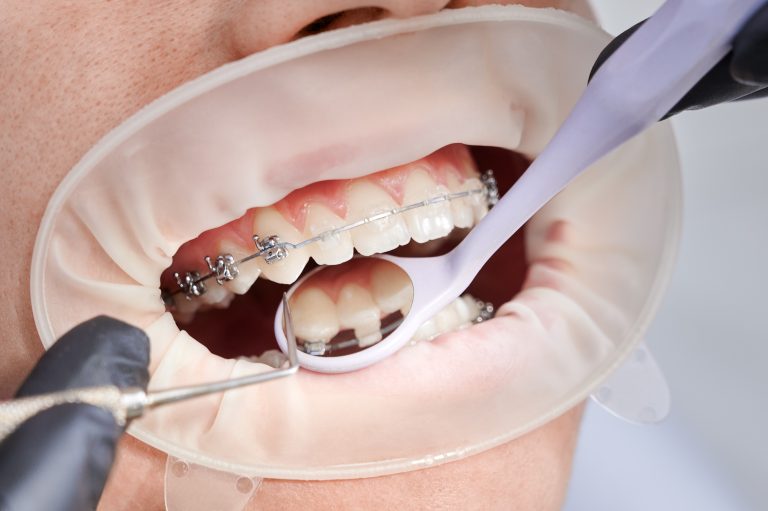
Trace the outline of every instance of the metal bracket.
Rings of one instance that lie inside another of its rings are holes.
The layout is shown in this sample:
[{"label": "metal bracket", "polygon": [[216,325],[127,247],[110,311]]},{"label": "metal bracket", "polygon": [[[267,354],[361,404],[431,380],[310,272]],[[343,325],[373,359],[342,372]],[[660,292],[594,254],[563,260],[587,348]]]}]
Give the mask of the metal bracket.
[{"label": "metal bracket", "polygon": [[237,262],[231,254],[218,255],[214,262],[209,256],[205,256],[204,259],[211,273],[219,285],[223,285],[224,282],[234,280],[239,274],[239,269],[237,265]]}]

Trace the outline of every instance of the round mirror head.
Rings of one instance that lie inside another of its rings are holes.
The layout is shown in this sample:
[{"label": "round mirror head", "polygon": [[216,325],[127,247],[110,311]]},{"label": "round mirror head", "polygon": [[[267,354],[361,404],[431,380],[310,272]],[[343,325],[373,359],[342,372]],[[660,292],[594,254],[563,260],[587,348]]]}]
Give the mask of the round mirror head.
[{"label": "round mirror head", "polygon": [[355,258],[341,265],[319,267],[295,285],[288,299],[294,332],[299,350],[310,355],[332,357],[354,354],[379,343],[400,325],[410,310],[413,299],[413,284],[405,271],[392,262],[377,258]]}]

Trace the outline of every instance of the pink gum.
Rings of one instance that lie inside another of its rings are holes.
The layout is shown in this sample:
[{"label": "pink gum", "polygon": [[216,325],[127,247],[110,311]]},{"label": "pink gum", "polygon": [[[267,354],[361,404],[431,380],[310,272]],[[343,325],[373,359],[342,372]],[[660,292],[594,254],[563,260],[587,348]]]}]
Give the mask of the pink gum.
[{"label": "pink gum", "polygon": [[307,212],[310,204],[317,203],[324,205],[341,218],[346,218],[347,214],[346,193],[350,183],[363,179],[374,183],[386,191],[398,204],[402,205],[405,183],[412,172],[416,170],[426,171],[436,183],[446,186],[449,174],[453,174],[462,181],[471,176],[476,167],[467,147],[461,144],[451,144],[419,160],[400,166],[380,171],[365,177],[352,180],[321,181],[294,191],[273,206],[300,231],[304,230]]}]

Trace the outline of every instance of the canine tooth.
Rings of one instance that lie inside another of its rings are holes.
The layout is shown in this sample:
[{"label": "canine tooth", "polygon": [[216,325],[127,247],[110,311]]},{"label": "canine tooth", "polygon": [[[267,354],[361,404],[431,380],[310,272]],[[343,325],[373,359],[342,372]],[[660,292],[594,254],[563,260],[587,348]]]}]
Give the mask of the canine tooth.
[{"label": "canine tooth", "polygon": [[[236,294],[241,295],[246,293],[258,278],[261,273],[260,269],[254,261],[249,261],[238,265],[239,274],[235,279],[224,283],[223,287]],[[219,249],[219,254],[230,254],[238,261],[256,251],[253,248],[249,250],[227,240],[220,242]]]},{"label": "canine tooth", "polygon": [[[453,229],[453,221],[451,215],[451,209],[448,201],[442,201],[405,212],[404,217],[412,239],[420,243],[443,237]],[[408,177],[405,185],[404,204],[412,204],[433,197],[450,193],[446,187],[436,184],[426,172],[419,170],[415,170]]]},{"label": "canine tooth", "polygon": [[[347,231],[335,234],[315,243],[308,245],[309,255],[319,264],[339,264],[350,259],[353,255],[353,247],[351,234]],[[309,205],[305,230],[305,238],[310,238],[347,224],[344,220],[340,218],[329,209],[321,204],[314,203]]]},{"label": "canine tooth", "polygon": [[[364,255],[386,252],[409,242],[410,238],[407,227],[401,215],[391,215],[385,218],[371,222],[351,230],[351,235],[354,246],[358,252]],[[363,180],[351,183],[348,195],[348,206],[347,223],[351,223],[378,213],[385,212],[398,207],[394,200],[381,188],[367,181]]]},{"label": "canine tooth", "polygon": [[355,330],[356,336],[362,341],[361,337],[370,340],[369,336],[381,329],[380,312],[368,290],[356,284],[347,284],[340,289],[336,306],[341,329],[347,328]]},{"label": "canine tooth", "polygon": [[404,316],[409,312],[413,298],[413,287],[411,282],[406,273],[390,264],[382,262],[376,265],[371,274],[371,292],[376,303],[383,313],[390,314],[400,310]]},{"label": "canine tooth", "polygon": [[[288,255],[285,259],[268,264],[263,257],[255,258],[255,263],[264,277],[274,282],[285,284],[290,284],[296,280],[308,261],[309,257],[306,247],[297,249],[289,249]],[[277,234],[282,242],[298,243],[305,239],[303,234],[299,231],[273,207],[258,208],[254,214],[253,223],[254,232],[263,237]]]},{"label": "canine tooth", "polygon": [[339,332],[339,321],[337,315],[336,305],[326,293],[319,287],[302,287],[302,290],[291,298],[291,308],[296,336],[308,340],[320,340],[327,342]]}]

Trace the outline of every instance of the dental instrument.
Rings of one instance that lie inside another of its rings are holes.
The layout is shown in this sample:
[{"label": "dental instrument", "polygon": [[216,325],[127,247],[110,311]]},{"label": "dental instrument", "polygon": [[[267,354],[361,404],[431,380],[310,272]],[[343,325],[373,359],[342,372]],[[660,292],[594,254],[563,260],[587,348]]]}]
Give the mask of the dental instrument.
[{"label": "dental instrument", "polygon": [[[734,38],[732,50],[715,65],[662,119],[667,119],[684,111],[701,109],[727,102],[762,98],[768,96],[768,68],[765,57],[768,47],[768,5],[765,5],[753,15]],[[602,65],[646,20],[643,20],[618,35],[605,47],[596,60],[590,74],[590,78]]]},{"label": "dental instrument", "polygon": [[143,416],[148,411],[157,407],[180,402],[198,397],[263,383],[293,375],[298,369],[296,338],[293,333],[291,313],[284,294],[281,308],[287,344],[288,365],[264,372],[231,379],[158,390],[146,391],[140,388],[122,388],[112,385],[78,388],[20,398],[0,403],[0,443],[4,440],[24,422],[37,414],[61,404],[80,403],[88,404],[110,411],[118,425],[124,426],[133,419]]},{"label": "dental instrument", "polygon": [[[490,257],[534,214],[589,166],[660,119],[730,50],[732,37],[765,0],[669,0],[600,67],[569,115],[549,143],[521,177],[479,224],[449,253],[438,257],[409,258],[380,255],[375,257],[391,262],[406,272],[413,285],[413,301],[408,314],[388,337],[365,349],[348,355],[329,358],[298,352],[299,365],[308,369],[329,373],[349,372],[369,366],[393,354],[406,344],[418,327],[464,291]],[[274,326],[278,343],[284,352],[289,346],[282,319],[285,299],[277,311]]]}]

